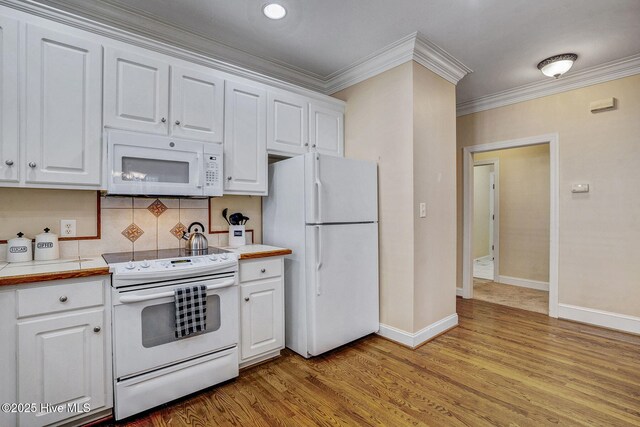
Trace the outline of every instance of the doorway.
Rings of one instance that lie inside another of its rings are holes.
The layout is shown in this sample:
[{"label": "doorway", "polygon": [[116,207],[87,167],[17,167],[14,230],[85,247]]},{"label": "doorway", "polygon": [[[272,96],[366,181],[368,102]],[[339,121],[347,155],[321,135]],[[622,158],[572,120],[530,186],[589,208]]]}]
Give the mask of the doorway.
[{"label": "doorway", "polygon": [[[513,281],[511,290],[526,291],[532,287],[543,286],[548,290],[548,312],[550,317],[558,317],[558,291],[557,287],[558,273],[558,140],[557,134],[552,134],[534,137],[486,144],[463,148],[463,201],[464,205],[463,214],[463,280],[462,297],[467,298],[474,298],[474,261],[479,257],[474,257],[474,186],[475,182],[474,177],[476,164],[474,160],[489,161],[493,156],[492,151],[521,147],[539,146],[543,145],[548,146],[548,182],[547,202],[548,210],[546,214],[548,219],[545,234],[547,238],[548,281],[526,279],[518,281],[518,277],[509,277],[500,264],[500,243],[503,238],[495,236],[499,233],[499,223],[500,203],[496,199],[500,199],[500,191],[496,191],[494,201],[494,214],[499,221],[494,221],[493,241],[494,251],[493,255],[494,267],[493,276],[495,280],[489,282],[497,284],[502,280],[508,279]],[[516,191],[521,192],[520,196],[526,196],[530,183],[520,182]],[[521,234],[521,240],[526,244],[531,237],[542,233],[538,230],[537,234]],[[503,246],[502,253],[510,254],[514,251],[506,251]],[[496,178],[497,184],[495,189],[499,189],[499,178]],[[526,211],[515,214],[517,215],[527,215]]]},{"label": "doorway", "polygon": [[498,249],[499,215],[497,209],[496,196],[498,192],[495,187],[499,182],[499,159],[474,160],[474,184],[473,188],[474,198],[473,225],[473,278],[495,281],[496,265],[499,259]]}]

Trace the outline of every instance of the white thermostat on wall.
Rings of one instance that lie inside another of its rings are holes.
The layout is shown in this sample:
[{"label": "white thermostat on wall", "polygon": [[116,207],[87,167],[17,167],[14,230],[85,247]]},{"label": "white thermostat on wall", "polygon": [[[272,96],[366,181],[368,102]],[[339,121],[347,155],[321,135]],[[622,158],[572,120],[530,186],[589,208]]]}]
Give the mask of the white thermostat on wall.
[{"label": "white thermostat on wall", "polygon": [[589,184],[573,184],[572,187],[571,192],[574,193],[588,193],[589,191]]}]

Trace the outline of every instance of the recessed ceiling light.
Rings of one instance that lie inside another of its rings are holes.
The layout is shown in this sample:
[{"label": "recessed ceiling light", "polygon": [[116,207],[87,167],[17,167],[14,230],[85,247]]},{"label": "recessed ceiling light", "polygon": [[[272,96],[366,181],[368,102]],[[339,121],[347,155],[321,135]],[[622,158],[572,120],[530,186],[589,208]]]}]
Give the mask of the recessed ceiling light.
[{"label": "recessed ceiling light", "polygon": [[572,66],[578,56],[573,53],[567,53],[565,54],[557,55],[546,59],[540,62],[537,67],[541,72],[547,76],[552,77],[559,78],[563,74],[567,72]]},{"label": "recessed ceiling light", "polygon": [[278,20],[284,18],[287,12],[285,8],[281,5],[276,3],[268,3],[263,8],[263,12],[265,16],[269,18],[274,20]]}]

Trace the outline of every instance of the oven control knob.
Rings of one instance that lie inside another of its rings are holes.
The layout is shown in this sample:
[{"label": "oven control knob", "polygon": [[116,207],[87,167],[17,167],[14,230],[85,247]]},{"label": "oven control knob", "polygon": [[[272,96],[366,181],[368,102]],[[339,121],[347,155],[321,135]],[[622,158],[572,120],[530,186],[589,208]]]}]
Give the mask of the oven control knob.
[{"label": "oven control knob", "polygon": [[150,267],[152,265],[148,262],[150,261],[145,260],[140,264],[142,268],[146,268],[145,269]]},{"label": "oven control knob", "polygon": [[227,254],[221,254],[220,256],[222,260],[227,260],[228,256]]},{"label": "oven control knob", "polygon": [[125,266],[126,269],[131,270],[135,268],[135,264],[131,261],[129,261]]},{"label": "oven control knob", "polygon": [[209,259],[212,261],[217,261],[217,256],[213,255],[214,256],[210,256]]}]

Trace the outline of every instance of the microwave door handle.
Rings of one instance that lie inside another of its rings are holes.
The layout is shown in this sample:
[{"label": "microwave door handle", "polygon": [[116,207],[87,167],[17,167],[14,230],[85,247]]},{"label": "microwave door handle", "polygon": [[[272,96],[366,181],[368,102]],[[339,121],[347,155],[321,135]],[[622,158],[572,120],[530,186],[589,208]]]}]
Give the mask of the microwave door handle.
[{"label": "microwave door handle", "polygon": [[197,188],[202,188],[203,186],[203,180],[205,172],[204,164],[202,160],[202,153],[198,151],[197,156],[197,162],[199,171]]},{"label": "microwave door handle", "polygon": [[[124,304],[129,303],[133,303],[157,299],[175,296],[173,291],[167,291],[154,294],[144,295],[124,295],[119,298],[119,301]],[[218,284],[212,285],[207,286],[207,291],[219,289],[232,286],[236,283],[236,279],[234,278]]]}]

